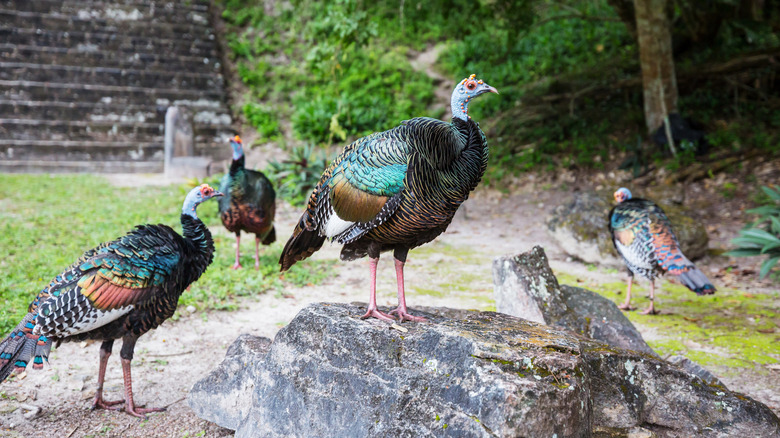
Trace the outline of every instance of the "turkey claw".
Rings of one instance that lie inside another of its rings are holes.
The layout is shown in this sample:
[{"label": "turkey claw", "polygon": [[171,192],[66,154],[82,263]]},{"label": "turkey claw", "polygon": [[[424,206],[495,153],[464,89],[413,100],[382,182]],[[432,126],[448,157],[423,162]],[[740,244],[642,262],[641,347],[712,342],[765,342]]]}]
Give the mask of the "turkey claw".
[{"label": "turkey claw", "polygon": [[135,407],[131,407],[133,408],[123,410],[128,414],[139,418],[146,419],[146,414],[150,413],[159,412],[163,412],[167,410],[167,408],[151,408]]},{"label": "turkey claw", "polygon": [[399,318],[400,322],[406,321],[419,322],[427,322],[427,318],[412,315],[403,310],[397,308],[389,312],[389,314],[397,314]]},{"label": "turkey claw", "polygon": [[390,322],[396,321],[389,315],[382,312],[377,309],[368,309],[364,315],[359,318],[362,319],[366,319],[372,317],[385,321]]},{"label": "turkey claw", "polygon": [[617,306],[620,309],[626,311],[632,311],[636,309],[636,308],[627,303],[624,303]]},{"label": "turkey claw", "polygon": [[101,409],[112,410],[120,410],[123,408],[114,406],[121,404],[125,402],[125,400],[108,401],[103,399],[102,396],[96,396],[91,406],[91,410]]}]

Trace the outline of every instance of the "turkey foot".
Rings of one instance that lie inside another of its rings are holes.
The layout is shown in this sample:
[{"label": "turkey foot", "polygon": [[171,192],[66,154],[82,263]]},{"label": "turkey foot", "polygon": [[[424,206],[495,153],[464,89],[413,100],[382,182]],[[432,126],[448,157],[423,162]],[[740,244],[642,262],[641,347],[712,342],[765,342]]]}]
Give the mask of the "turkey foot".
[{"label": "turkey foot", "polygon": [[630,303],[627,303],[625,302],[617,306],[619,309],[627,311],[631,311],[635,310],[635,307],[631,306]]},{"label": "turkey foot", "polygon": [[238,262],[235,263],[235,264],[231,266],[231,269],[235,270],[242,269],[242,265]]},{"label": "turkey foot", "polygon": [[121,410],[122,408],[114,405],[122,404],[126,400],[107,401],[102,398],[102,395],[96,395],[91,408],[93,410],[99,409],[114,410]]},{"label": "turkey foot", "polygon": [[642,314],[649,315],[656,315],[660,313],[658,310],[654,309],[654,306],[651,304],[648,308],[641,312]]},{"label": "turkey foot", "polygon": [[132,404],[123,409],[128,414],[139,418],[146,419],[146,414],[150,413],[159,412],[163,412],[167,410],[167,408],[145,408],[140,406],[138,407],[134,406]]},{"label": "turkey foot", "polygon": [[397,314],[399,318],[400,322],[406,321],[421,322],[427,322],[427,318],[412,315],[408,313],[405,308],[401,308],[399,307],[389,312],[389,314]]},{"label": "turkey foot", "polygon": [[385,321],[390,322],[395,322],[394,318],[387,314],[382,312],[375,308],[371,308],[369,307],[367,311],[364,315],[359,318],[362,319],[366,319],[372,317]]}]

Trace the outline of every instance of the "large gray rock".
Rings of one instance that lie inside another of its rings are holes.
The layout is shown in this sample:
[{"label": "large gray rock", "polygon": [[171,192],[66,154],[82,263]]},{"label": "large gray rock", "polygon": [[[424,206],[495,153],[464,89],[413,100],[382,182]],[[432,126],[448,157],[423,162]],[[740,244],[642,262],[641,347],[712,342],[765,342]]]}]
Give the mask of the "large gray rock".
[{"label": "large gray rock", "polygon": [[[617,267],[624,267],[623,263],[614,248],[608,228],[608,213],[614,205],[612,191],[604,190],[599,192],[591,191],[576,192],[571,202],[558,206],[547,219],[548,232],[558,244],[569,256],[585,262]],[[691,260],[697,259],[705,255],[708,247],[708,235],[703,225],[692,218],[688,210],[680,205],[669,202],[670,198],[660,190],[658,199],[651,193],[644,196],[634,193],[634,197],[643,197],[653,200],[665,211],[671,222],[684,254]]]},{"label": "large gray rock", "polygon": [[[255,363],[253,373],[239,372],[244,363],[256,360],[255,352],[229,357],[217,372],[220,378],[207,377],[193,388],[189,403],[200,416],[212,421],[235,416],[223,413],[224,390],[245,385],[242,381],[252,375],[252,398],[243,393],[234,405],[250,407],[238,424],[236,437],[422,437],[445,436],[470,437],[533,437],[654,436],[662,437],[729,436],[773,437],[780,433],[780,420],[764,405],[710,384],[652,356],[605,346],[564,331],[498,313],[447,309],[415,309],[431,322],[404,324],[400,331],[379,320],[360,320],[363,310],[355,305],[317,303],[304,308],[289,325],[279,332],[264,359]],[[236,422],[218,424],[234,428]]]},{"label": "large gray rock", "polygon": [[263,360],[270,347],[272,341],[264,337],[258,337],[247,334],[241,334],[231,345],[227,350],[225,360],[205,377],[194,385],[188,396],[188,403],[198,415],[224,427],[236,430],[250,411],[252,394],[259,376],[260,364]]},{"label": "large gray rock", "polygon": [[543,248],[536,246],[531,251],[514,256],[496,258],[493,263],[494,293],[497,311],[536,322],[560,327],[619,348],[631,349],[653,355],[656,354],[646,343],[639,332],[614,303],[600,295],[584,289],[570,286],[560,286],[550,267]]}]

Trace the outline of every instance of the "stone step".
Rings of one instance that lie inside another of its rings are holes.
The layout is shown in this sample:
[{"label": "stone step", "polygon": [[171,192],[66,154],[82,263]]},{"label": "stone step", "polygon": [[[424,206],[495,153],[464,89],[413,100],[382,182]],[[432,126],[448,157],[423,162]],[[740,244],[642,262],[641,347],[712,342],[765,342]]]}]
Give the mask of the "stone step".
[{"label": "stone step", "polygon": [[100,102],[118,104],[154,104],[158,106],[168,106],[174,104],[219,110],[224,109],[223,96],[220,91],[182,89],[131,87],[69,83],[60,83],[38,82],[19,80],[0,80],[0,99],[16,101],[47,101],[70,102]]},{"label": "stone step", "polygon": [[154,71],[187,71],[195,73],[219,73],[221,65],[218,58],[214,57],[186,56],[172,56],[166,53],[141,52],[130,49],[122,49],[111,51],[99,51],[92,48],[44,47],[33,45],[21,45],[0,43],[0,59],[11,62],[22,62],[57,65],[77,65],[87,67],[101,67],[126,69],[130,68]]},{"label": "stone step", "polygon": [[151,142],[129,141],[100,141],[52,140],[14,140],[0,139],[0,159],[29,161],[34,160],[54,160],[58,157],[69,161],[82,160],[135,161],[162,160],[163,156],[163,141],[159,139]]},{"label": "stone step", "polygon": [[[162,161],[164,157],[164,149],[162,138],[152,141],[78,141],[70,140],[66,141],[46,140],[10,140],[0,139],[0,160],[25,161],[35,161],[39,160],[52,161],[59,159],[71,161],[93,161],[97,160],[106,161]],[[209,156],[224,160],[230,157],[229,149],[224,141],[215,142],[197,137],[194,149],[196,156]]]},{"label": "stone step", "polygon": [[14,80],[20,78],[34,82],[45,82],[55,80],[62,83],[87,83],[95,85],[111,85],[109,86],[186,89],[208,89],[212,91],[220,92],[224,89],[221,75],[214,74],[192,73],[185,71],[149,71],[134,69],[122,69],[106,67],[92,67],[34,64],[19,62],[0,62],[0,80]]},{"label": "stone step", "polygon": [[203,41],[215,41],[215,36],[212,30],[208,25],[208,18],[203,14],[197,14],[198,18],[189,19],[178,17],[182,22],[171,22],[168,17],[146,16],[136,10],[132,19],[121,20],[114,20],[86,14],[72,15],[41,13],[4,9],[0,8],[0,27],[14,28],[60,30],[70,33],[76,32],[103,33],[119,33],[122,37],[133,36],[152,36],[158,38],[189,40],[197,38]]},{"label": "stone step", "polygon": [[162,160],[156,161],[124,161],[74,160],[74,161],[59,159],[55,160],[10,160],[0,158],[0,173],[162,173],[164,170],[164,164]]},{"label": "stone step", "polygon": [[31,12],[66,15],[117,20],[130,19],[140,13],[147,17],[163,17],[167,20],[185,20],[192,23],[200,18],[193,18],[195,13],[206,18],[209,13],[209,8],[207,4],[185,4],[185,2],[169,2],[171,1],[125,3],[116,1],[102,2],[59,0],[0,0],[0,8],[25,12]]},{"label": "stone step", "polygon": [[217,57],[216,45],[210,41],[198,39],[189,40],[179,39],[159,39],[152,36],[120,36],[108,33],[72,32],[55,30],[0,27],[0,41],[6,44],[57,47],[65,47],[81,51],[135,51],[147,53],[164,53],[171,57],[184,56],[212,58]]},{"label": "stone step", "polygon": [[[164,123],[164,119],[167,105],[156,105],[152,103],[145,105],[128,105],[99,102],[95,103],[87,102],[14,101],[0,99],[0,118],[27,119],[89,121],[133,122],[135,123],[154,122]],[[189,110],[195,123],[203,123],[230,127],[231,119],[225,108],[217,109],[209,107],[188,106]]]},{"label": "stone step", "polygon": [[[20,119],[0,119],[0,140],[46,140],[63,142],[68,141],[157,141],[161,143],[164,135],[164,123],[147,122],[83,121],[43,120]],[[193,123],[193,129],[196,140],[200,139],[212,142],[229,137],[231,130],[229,126],[200,123]]]},{"label": "stone step", "polygon": [[18,101],[11,101],[0,99],[0,117],[7,118],[26,119],[61,120],[85,120],[104,121],[145,122],[153,120],[162,122],[164,118],[166,107],[158,107],[153,104],[147,105],[116,105],[112,104],[81,102]]},{"label": "stone step", "polygon": [[45,139],[55,141],[110,141],[115,140],[128,141],[146,139],[163,139],[163,123],[133,123],[111,122],[73,121],[19,119],[0,119],[0,139],[19,140],[26,140]]}]

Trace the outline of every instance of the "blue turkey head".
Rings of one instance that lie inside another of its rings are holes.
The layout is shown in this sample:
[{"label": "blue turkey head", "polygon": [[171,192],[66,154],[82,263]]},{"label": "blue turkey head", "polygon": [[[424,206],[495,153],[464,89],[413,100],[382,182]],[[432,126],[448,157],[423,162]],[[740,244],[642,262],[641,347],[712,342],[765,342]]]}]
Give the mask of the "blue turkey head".
[{"label": "blue turkey head", "polygon": [[238,135],[233,136],[235,137],[229,139],[233,152],[233,160],[237,160],[244,156],[243,145],[242,141]]},{"label": "blue turkey head", "polygon": [[476,79],[476,75],[472,74],[457,84],[453,92],[451,100],[451,106],[453,117],[467,120],[471,117],[468,114],[468,105],[471,99],[485,93],[490,92],[498,94],[497,90],[480,79]]},{"label": "blue turkey head", "polygon": [[186,197],[182,209],[182,214],[187,214],[197,219],[196,209],[198,205],[207,200],[216,197],[222,196],[224,194],[214,189],[207,184],[203,184],[192,189]]},{"label": "blue turkey head", "polygon": [[625,201],[629,200],[633,197],[629,189],[625,188],[619,188],[614,194],[613,196],[617,203],[621,203]]}]

